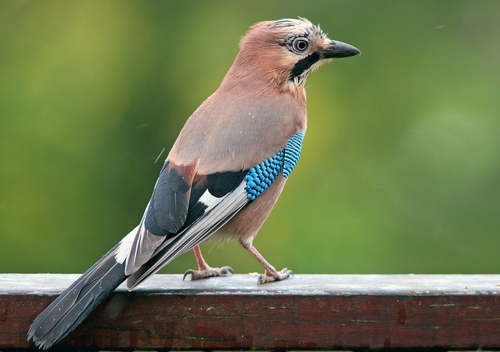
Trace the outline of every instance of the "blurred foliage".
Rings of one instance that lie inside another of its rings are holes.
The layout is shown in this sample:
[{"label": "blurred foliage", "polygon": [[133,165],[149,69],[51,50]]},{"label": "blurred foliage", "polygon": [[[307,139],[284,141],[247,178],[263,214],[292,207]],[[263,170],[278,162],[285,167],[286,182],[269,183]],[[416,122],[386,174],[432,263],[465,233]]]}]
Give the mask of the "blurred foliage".
[{"label": "blurred foliage", "polygon": [[[357,46],[364,55],[335,61],[311,75],[308,81],[309,125],[302,156],[277,206],[253,243],[279,269],[286,266],[298,273],[499,273],[496,249],[500,247],[500,50],[500,2],[494,1],[206,1],[202,2],[184,1],[1,1],[0,5],[0,272],[83,272],[139,222],[163,161],[187,117],[215,90],[237,54],[239,38],[257,21],[301,16],[321,25],[331,37]],[[255,260],[235,243],[214,243],[203,246],[207,261],[214,266],[230,265],[239,273],[263,271]],[[190,252],[169,265],[163,272],[181,273],[197,264]]]}]

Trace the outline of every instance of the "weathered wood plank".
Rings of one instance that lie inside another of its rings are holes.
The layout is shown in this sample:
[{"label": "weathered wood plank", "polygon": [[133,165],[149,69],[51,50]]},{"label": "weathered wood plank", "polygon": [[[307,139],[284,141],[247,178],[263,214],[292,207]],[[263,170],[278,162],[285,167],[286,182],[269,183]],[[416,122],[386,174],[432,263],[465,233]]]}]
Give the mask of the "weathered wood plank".
[{"label": "weathered wood plank", "polygon": [[[196,281],[182,281],[181,275],[155,275],[132,293],[121,287],[90,315],[85,322],[58,345],[56,349],[169,349],[203,350],[276,349],[348,349],[391,348],[500,349],[500,275],[297,275],[290,280],[258,286],[256,276],[239,275]],[[26,341],[26,332],[34,317],[79,275],[40,275],[2,274],[0,278],[0,349],[34,347]]]}]

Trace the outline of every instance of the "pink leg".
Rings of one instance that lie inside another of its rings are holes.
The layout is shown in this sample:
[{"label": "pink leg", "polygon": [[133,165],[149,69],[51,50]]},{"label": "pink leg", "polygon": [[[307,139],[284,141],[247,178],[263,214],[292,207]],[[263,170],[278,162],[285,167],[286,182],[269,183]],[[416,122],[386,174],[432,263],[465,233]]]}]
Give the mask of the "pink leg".
[{"label": "pink leg", "polygon": [[200,246],[195,246],[193,249],[197,261],[198,267],[200,271],[205,270],[207,270],[209,267],[202,255],[201,250],[199,247]]},{"label": "pink leg", "polygon": [[214,268],[210,267],[204,259],[201,252],[199,246],[195,246],[193,249],[197,261],[198,267],[198,271],[190,269],[185,272],[183,279],[184,280],[187,275],[191,275],[191,280],[195,280],[205,278],[218,276],[225,275],[229,273],[234,273],[233,269],[229,266],[225,266],[220,268]]},{"label": "pink leg", "polygon": [[260,264],[264,267],[265,271],[264,275],[260,275],[259,280],[259,284],[276,281],[280,281],[289,278],[293,275],[292,271],[285,268],[278,272],[270,263],[266,261],[264,257],[262,256],[252,244],[242,243],[240,242],[242,246],[254,256]]}]

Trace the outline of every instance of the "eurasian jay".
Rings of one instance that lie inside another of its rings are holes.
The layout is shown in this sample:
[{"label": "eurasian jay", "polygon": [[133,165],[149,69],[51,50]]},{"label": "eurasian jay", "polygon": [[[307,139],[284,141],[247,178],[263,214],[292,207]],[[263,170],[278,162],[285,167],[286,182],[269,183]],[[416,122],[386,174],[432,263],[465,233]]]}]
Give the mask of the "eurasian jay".
[{"label": "eurasian jay", "polygon": [[35,319],[27,335],[40,349],[47,349],[65,337],[80,324],[92,310],[126,280],[128,289],[132,289],[180,255],[193,249],[198,263],[198,271],[188,270],[183,277],[190,275],[192,280],[227,274],[233,270],[229,267],[211,268],[203,258],[198,244],[210,239],[236,240],[260,262],[266,271],[259,278],[260,283],[283,280],[291,277],[292,271],[285,269],[278,271],[262,257],[252,244],[253,239],[273,208],[299,158],[307,122],[305,84],[308,74],[330,59],[352,56],[361,53],[355,47],[328,38],[319,27],[302,18],[262,22],[255,24],[241,40],[239,53],[220,86],[188,119],[164,163],[140,224],[126,236],[66,290]]}]

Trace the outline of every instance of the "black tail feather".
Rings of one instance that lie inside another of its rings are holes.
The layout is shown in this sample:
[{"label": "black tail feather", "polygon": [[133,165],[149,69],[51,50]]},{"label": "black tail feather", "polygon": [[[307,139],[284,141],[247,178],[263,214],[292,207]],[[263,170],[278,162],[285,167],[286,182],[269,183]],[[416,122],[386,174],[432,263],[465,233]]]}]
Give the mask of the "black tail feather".
[{"label": "black tail feather", "polygon": [[47,349],[65,337],[79,325],[92,311],[96,306],[113,292],[127,277],[124,273],[125,264],[120,264],[116,262],[114,255],[118,244],[105,255],[67,289],[41,313],[37,317],[32,324],[28,332],[28,340],[33,339],[36,346],[42,349]]}]

